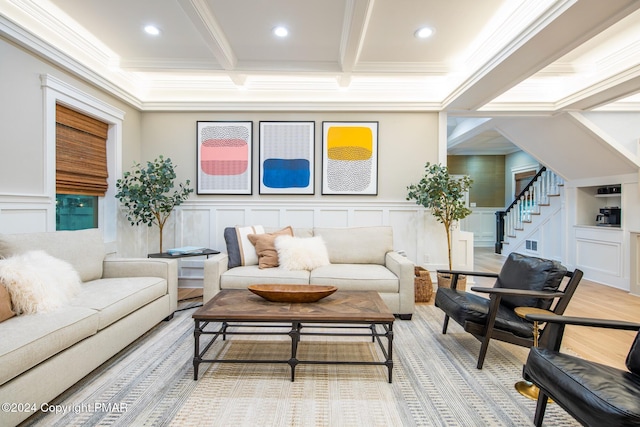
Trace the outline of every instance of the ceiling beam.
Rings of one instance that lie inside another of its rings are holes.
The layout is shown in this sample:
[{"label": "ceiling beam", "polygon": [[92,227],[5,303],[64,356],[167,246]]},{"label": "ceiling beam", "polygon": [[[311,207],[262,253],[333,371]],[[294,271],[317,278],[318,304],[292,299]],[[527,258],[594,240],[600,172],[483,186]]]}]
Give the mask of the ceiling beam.
[{"label": "ceiling beam", "polygon": [[581,91],[559,102],[556,107],[557,110],[568,110],[572,111],[579,110],[591,110],[605,105],[635,94],[640,92],[640,64]]},{"label": "ceiling beam", "polygon": [[220,65],[224,70],[233,71],[237,63],[237,58],[221,27],[212,11],[205,0],[179,0],[180,5],[196,28]]},{"label": "ceiling beam", "polygon": [[340,63],[342,71],[348,73],[352,72],[358,60],[365,38],[367,29],[375,0],[347,0],[345,8],[345,16],[340,47]]},{"label": "ceiling beam", "polygon": [[555,8],[547,12],[526,29],[521,37],[516,39],[488,61],[454,91],[443,103],[443,108],[449,111],[469,111],[476,110],[569,52],[581,44],[636,10],[640,8],[640,1],[628,0],[578,0],[558,2]]}]

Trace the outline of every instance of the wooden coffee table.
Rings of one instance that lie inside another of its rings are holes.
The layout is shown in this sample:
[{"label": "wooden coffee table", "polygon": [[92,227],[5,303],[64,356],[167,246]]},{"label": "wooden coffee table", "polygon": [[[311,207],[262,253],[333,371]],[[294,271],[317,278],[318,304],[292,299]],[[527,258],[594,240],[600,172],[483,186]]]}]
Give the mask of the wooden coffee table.
[{"label": "wooden coffee table", "polygon": [[[388,367],[388,382],[392,383],[392,350],[394,317],[376,291],[339,291],[317,302],[311,303],[290,303],[270,302],[246,290],[223,290],[192,315],[195,325],[194,334],[195,342],[193,363],[194,367],[194,380],[198,380],[198,371],[200,363],[287,363],[291,368],[291,381],[295,380],[295,369],[298,364],[324,364],[383,365]],[[225,340],[227,335],[265,335],[264,331],[241,331],[241,329],[256,326],[282,327],[284,331],[270,331],[265,333],[271,335],[289,335],[291,339],[291,357],[285,360],[205,359],[204,355],[218,338]],[[301,360],[297,358],[297,350],[301,337],[306,335],[351,336],[371,337],[373,343],[377,341],[384,357],[382,361],[353,361]],[[201,350],[200,345],[200,335],[213,335],[212,339]],[[355,332],[360,328],[364,332]],[[211,330],[205,330],[209,326]]]}]

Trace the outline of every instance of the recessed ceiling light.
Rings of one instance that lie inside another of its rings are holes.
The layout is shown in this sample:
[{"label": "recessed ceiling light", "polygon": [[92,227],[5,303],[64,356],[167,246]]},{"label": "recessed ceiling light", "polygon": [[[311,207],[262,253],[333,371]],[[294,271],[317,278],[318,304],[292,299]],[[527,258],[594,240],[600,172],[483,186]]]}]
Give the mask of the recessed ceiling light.
[{"label": "recessed ceiling light", "polygon": [[414,36],[415,34],[415,37],[423,39],[428,38],[433,35],[434,31],[432,28],[428,27],[422,27],[415,31]]},{"label": "recessed ceiling light", "polygon": [[159,28],[153,25],[146,25],[144,28],[145,32],[151,35],[159,35],[160,33],[160,32]]},{"label": "recessed ceiling light", "polygon": [[276,36],[281,37],[285,37],[287,36],[289,32],[287,28],[283,26],[278,26],[273,29],[273,32]]}]

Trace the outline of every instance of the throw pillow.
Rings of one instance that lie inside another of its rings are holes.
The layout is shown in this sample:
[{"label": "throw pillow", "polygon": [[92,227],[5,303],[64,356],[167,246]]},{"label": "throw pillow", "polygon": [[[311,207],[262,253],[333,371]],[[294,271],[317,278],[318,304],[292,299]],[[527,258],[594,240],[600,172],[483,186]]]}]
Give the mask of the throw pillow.
[{"label": "throw pillow", "polygon": [[328,252],[323,239],[319,236],[308,238],[303,238],[284,236],[276,237],[275,244],[281,268],[288,270],[312,270],[318,267],[330,264]]},{"label": "throw pillow", "polygon": [[10,293],[13,308],[16,314],[29,314],[52,310],[65,304],[80,291],[81,283],[79,275],[68,262],[56,258],[43,251],[31,251],[0,260],[0,282]]},{"label": "throw pillow", "polygon": [[245,265],[258,265],[258,257],[254,247],[246,236],[249,234],[262,234],[265,232],[263,226],[257,225],[258,226],[234,227],[227,227],[224,231],[224,238],[226,243],[228,258],[228,268],[232,268]]},{"label": "throw pillow", "polygon": [[277,267],[279,265],[278,254],[275,247],[275,240],[280,236],[293,236],[293,228],[289,226],[276,232],[260,234],[249,234],[248,238],[255,247],[259,260],[259,267],[260,269]]},{"label": "throw pillow", "polygon": [[12,304],[9,292],[7,290],[4,286],[0,284],[0,322],[1,322],[15,316],[15,312],[12,309]]}]

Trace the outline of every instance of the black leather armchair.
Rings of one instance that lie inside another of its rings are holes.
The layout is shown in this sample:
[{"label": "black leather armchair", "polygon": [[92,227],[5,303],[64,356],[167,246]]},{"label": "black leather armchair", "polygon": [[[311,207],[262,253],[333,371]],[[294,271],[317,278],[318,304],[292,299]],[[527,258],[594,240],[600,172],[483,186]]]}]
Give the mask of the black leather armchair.
[{"label": "black leather armchair", "polygon": [[[516,315],[514,308],[524,306],[551,310],[556,314],[563,314],[582,277],[582,271],[578,270],[569,273],[559,262],[515,253],[511,253],[507,258],[499,274],[492,273],[438,270],[452,275],[451,288],[438,288],[434,304],[445,312],[442,334],[446,334],[450,318],[460,324],[466,332],[470,333],[482,342],[477,364],[478,370],[482,368],[490,340],[494,339],[530,348],[533,344],[533,322]],[[489,298],[468,292],[457,291],[458,276],[462,275],[496,278],[494,288],[472,287],[471,291],[488,294]],[[539,338],[543,338],[544,330]]]},{"label": "black leather armchair", "polygon": [[548,315],[527,315],[527,319],[548,322],[545,329],[548,333],[545,342],[541,342],[539,348],[531,348],[523,373],[523,377],[540,388],[534,419],[534,424],[539,427],[542,425],[548,398],[552,398],[555,402],[582,424],[586,426],[640,426],[640,332],[636,335],[626,359],[627,371],[597,363],[560,352],[565,325],[574,325],[629,330],[640,330],[640,324],[620,321]]}]

